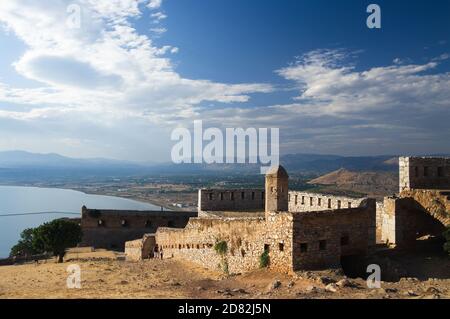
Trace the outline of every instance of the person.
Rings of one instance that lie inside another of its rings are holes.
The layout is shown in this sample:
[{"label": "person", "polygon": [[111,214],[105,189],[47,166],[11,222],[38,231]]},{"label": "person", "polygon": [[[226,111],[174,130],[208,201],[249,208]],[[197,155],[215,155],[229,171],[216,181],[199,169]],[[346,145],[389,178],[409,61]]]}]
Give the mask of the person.
[{"label": "person", "polygon": [[160,259],[163,260],[163,250],[161,247],[160,252]]},{"label": "person", "polygon": [[157,259],[158,257],[158,248],[159,247],[155,246],[154,251],[154,256],[153,254],[154,259]]}]

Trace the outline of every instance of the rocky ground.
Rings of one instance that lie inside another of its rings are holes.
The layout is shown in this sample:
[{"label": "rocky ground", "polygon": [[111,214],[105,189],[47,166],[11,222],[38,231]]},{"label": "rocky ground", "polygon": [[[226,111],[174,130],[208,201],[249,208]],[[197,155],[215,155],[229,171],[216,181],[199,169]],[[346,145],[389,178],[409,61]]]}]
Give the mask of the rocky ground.
[{"label": "rocky ground", "polygon": [[[0,267],[0,298],[171,298],[183,298],[258,299],[286,299],[362,298],[377,299],[388,298],[403,299],[408,298],[427,299],[450,298],[450,278],[404,278],[397,282],[381,282],[381,289],[368,289],[364,279],[347,279],[341,271],[309,272],[301,272],[291,275],[275,273],[265,270],[260,270],[238,276],[228,276],[205,269],[184,261],[171,259],[163,260],[148,260],[138,263],[125,262],[120,254],[109,252],[95,252],[86,254],[72,254],[64,264],[58,264],[51,260],[37,264],[31,264]],[[77,263],[81,269],[81,289],[67,289],[66,282],[68,274],[67,266]]]}]

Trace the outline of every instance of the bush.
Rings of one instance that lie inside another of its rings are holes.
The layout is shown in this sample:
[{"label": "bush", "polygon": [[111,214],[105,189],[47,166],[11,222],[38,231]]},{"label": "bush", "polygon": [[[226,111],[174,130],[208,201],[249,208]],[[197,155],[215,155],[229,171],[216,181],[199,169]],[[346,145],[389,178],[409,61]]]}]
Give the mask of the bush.
[{"label": "bush", "polygon": [[217,253],[222,256],[226,255],[226,254],[228,250],[227,242],[225,241],[220,241],[215,244],[214,248]]},{"label": "bush", "polygon": [[260,268],[264,268],[268,267],[270,262],[269,251],[267,250],[265,250],[260,257]]}]

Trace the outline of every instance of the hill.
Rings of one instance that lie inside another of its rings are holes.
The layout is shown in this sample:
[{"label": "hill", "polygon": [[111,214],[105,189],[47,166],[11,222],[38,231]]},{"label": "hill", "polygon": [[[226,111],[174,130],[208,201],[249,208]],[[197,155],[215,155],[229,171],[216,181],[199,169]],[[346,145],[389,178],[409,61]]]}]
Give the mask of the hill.
[{"label": "hill", "polygon": [[357,193],[380,197],[393,194],[398,192],[398,174],[393,172],[378,172],[364,171],[360,172],[350,171],[346,169],[340,169],[310,181],[309,184],[326,186],[322,189],[330,191],[342,190]]}]

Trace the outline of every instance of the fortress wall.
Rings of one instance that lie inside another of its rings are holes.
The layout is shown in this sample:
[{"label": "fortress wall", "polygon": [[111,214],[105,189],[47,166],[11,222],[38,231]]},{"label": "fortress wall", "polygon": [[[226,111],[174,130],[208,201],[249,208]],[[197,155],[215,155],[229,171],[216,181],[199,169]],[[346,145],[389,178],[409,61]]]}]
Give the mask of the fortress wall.
[{"label": "fortress wall", "polygon": [[127,261],[140,261],[147,258],[151,257],[151,253],[152,253],[156,243],[154,235],[143,235],[145,236],[141,239],[126,242],[125,247],[125,253]]},{"label": "fortress wall", "polygon": [[375,246],[375,232],[376,204],[375,200],[367,200],[364,204],[357,208],[315,212],[310,212],[294,213],[293,230],[293,264],[295,270],[306,269],[316,269],[332,267],[339,267],[341,256],[364,255]]},{"label": "fortress wall", "polygon": [[[268,226],[263,218],[229,218],[191,219],[185,229],[178,229],[160,228],[156,234],[156,241],[159,247],[163,247],[164,255],[189,260],[209,269],[221,271],[227,268],[229,273],[233,274],[251,271],[260,267],[260,257],[266,248],[270,251],[270,268],[286,272],[292,270],[292,218],[290,214],[277,214],[271,218]],[[223,256],[214,250],[215,243],[225,241],[228,247],[227,253]]]},{"label": "fortress wall", "polygon": [[365,198],[353,198],[340,196],[326,195],[314,193],[305,192],[289,191],[289,211],[292,212],[318,211],[322,211],[335,209],[354,208],[359,206],[364,199]]},{"label": "fortress wall", "polygon": [[198,197],[199,211],[246,211],[257,210],[264,211],[265,203],[265,199],[264,190],[260,189],[246,189],[224,190],[200,189]]},{"label": "fortress wall", "polygon": [[91,246],[97,248],[120,250],[124,251],[125,247],[125,242],[134,240],[143,237],[144,234],[155,233],[159,227],[167,227],[182,228],[186,226],[190,217],[197,217],[197,212],[172,212],[150,211],[130,211],[100,210],[90,209],[83,207],[82,212],[81,225],[83,236],[81,246]]},{"label": "fortress wall", "polygon": [[415,157],[399,157],[399,164],[400,192],[412,189],[450,189],[450,158]]},{"label": "fortress wall", "polygon": [[448,211],[445,207],[445,197],[439,196],[439,192],[431,190],[417,190],[410,192],[411,197],[387,197],[384,201],[384,206],[382,232],[382,237],[383,241],[400,248],[408,248],[414,246],[417,238],[427,235],[441,235],[445,228],[444,225],[450,220]]}]

